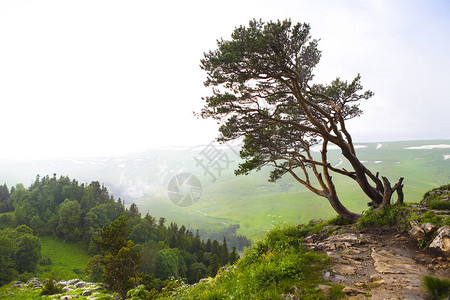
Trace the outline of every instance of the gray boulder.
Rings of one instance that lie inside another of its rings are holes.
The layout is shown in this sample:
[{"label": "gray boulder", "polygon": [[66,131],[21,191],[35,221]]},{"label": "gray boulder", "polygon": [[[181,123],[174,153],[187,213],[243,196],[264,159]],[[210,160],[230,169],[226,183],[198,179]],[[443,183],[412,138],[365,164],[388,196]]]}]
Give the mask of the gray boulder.
[{"label": "gray boulder", "polygon": [[411,229],[409,232],[409,235],[418,241],[420,241],[424,238],[425,234],[425,230],[424,230],[419,222],[415,221],[411,221],[410,223]]},{"label": "gray boulder", "polygon": [[14,282],[12,286],[15,287],[24,287],[28,286],[24,283],[20,281],[15,281],[17,282]]},{"label": "gray boulder", "polygon": [[77,288],[81,288],[86,286],[86,282],[80,281],[76,283],[75,286]]},{"label": "gray boulder", "polygon": [[436,236],[433,240],[429,247],[432,248],[437,249],[443,252],[447,255],[450,255],[450,226],[446,225],[438,229],[437,232]]},{"label": "gray boulder", "polygon": [[70,280],[67,282],[69,286],[70,285],[74,285],[82,280],[78,279],[73,279],[71,280]]},{"label": "gray boulder", "polygon": [[26,284],[27,286],[31,286],[35,288],[41,288],[42,286],[42,285],[39,279],[37,278],[32,278],[28,280]]}]

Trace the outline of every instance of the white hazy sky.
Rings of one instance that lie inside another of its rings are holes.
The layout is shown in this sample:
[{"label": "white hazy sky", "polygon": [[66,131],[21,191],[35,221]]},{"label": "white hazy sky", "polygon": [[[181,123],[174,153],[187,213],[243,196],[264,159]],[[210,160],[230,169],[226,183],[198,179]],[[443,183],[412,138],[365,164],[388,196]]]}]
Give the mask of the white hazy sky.
[{"label": "white hazy sky", "polygon": [[215,48],[215,40],[222,37],[228,39],[234,28],[254,18],[269,20],[290,18],[295,22],[311,23],[313,37],[322,39],[319,45],[324,54],[315,75],[317,82],[329,82],[337,76],[349,80],[361,72],[363,85],[376,95],[362,106],[366,114],[348,124],[356,142],[450,138],[450,2],[446,0],[419,1],[407,0],[337,1],[333,0],[219,1],[64,1],[40,1],[0,0],[0,159],[21,159],[78,156],[101,156],[140,151],[149,147],[207,144],[217,135],[217,126],[210,121],[196,119],[192,113],[202,107],[201,97],[208,94],[202,83],[206,76],[198,67],[203,52]]}]

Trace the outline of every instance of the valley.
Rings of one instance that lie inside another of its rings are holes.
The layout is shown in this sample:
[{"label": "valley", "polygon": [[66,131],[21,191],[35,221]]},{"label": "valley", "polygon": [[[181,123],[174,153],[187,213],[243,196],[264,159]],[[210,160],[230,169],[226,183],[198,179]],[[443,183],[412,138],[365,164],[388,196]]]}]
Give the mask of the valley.
[{"label": "valley", "polygon": [[[193,230],[199,229],[203,237],[226,232],[229,227],[238,228],[236,233],[251,238],[260,238],[273,222],[285,222],[291,224],[305,223],[311,219],[331,217],[335,215],[326,199],[317,196],[308,191],[291,177],[287,176],[274,183],[268,182],[269,170],[265,169],[247,176],[235,176],[233,172],[237,167],[240,160],[238,156],[239,145],[221,145],[211,144],[189,148],[176,147],[152,150],[122,156],[98,158],[77,158],[22,162],[0,161],[0,176],[9,186],[22,181],[25,185],[32,183],[37,175],[55,174],[77,178],[81,183],[96,180],[104,184],[116,199],[120,197],[128,207],[132,203],[136,203],[142,213],[149,213],[157,218],[164,217],[169,221],[185,225]],[[450,182],[450,140],[424,140],[416,141],[366,143],[356,143],[358,155],[369,169],[393,180],[405,176],[405,202],[416,202],[420,200],[424,192],[435,186]],[[180,207],[171,202],[167,192],[168,184],[175,175],[183,172],[193,174],[201,183],[201,196],[194,205],[187,207]],[[340,199],[353,211],[361,212],[367,209],[365,196],[361,193],[355,183],[339,175],[334,176]],[[329,150],[330,162],[335,166],[351,169],[341,160],[339,150]],[[215,155],[215,163],[206,168],[209,156]]]}]

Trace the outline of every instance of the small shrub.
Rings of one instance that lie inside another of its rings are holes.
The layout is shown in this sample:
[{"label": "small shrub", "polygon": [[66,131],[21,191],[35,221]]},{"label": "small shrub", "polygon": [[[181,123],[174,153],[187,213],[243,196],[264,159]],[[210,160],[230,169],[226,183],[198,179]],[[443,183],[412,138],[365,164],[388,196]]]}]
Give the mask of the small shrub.
[{"label": "small shrub", "polygon": [[420,219],[420,222],[423,223],[431,223],[436,225],[440,225],[442,223],[443,217],[436,215],[432,212],[428,211],[422,215]]},{"label": "small shrub", "polygon": [[430,209],[441,210],[450,210],[450,201],[446,200],[440,195],[432,195],[426,202],[426,206],[430,208]]},{"label": "small shrub", "polygon": [[420,223],[430,223],[438,226],[439,227],[447,225],[450,225],[450,217],[443,216],[437,215],[430,211],[428,211],[420,215],[413,213],[410,216],[407,220],[408,225],[411,221],[416,221]]},{"label": "small shrub", "polygon": [[129,290],[127,293],[127,297],[132,300],[134,300],[149,299],[150,297],[150,292],[149,292],[145,289],[145,285],[140,285],[134,289]]},{"label": "small shrub", "polygon": [[443,222],[443,226],[448,225],[450,225],[450,217],[446,217]]},{"label": "small shrub", "polygon": [[434,238],[434,234],[435,230],[430,233],[426,234],[425,235],[419,242],[418,240],[418,245],[422,250],[427,249],[432,242]]},{"label": "small shrub", "polygon": [[312,234],[319,233],[327,224],[327,222],[322,220],[316,221],[313,220],[308,223],[303,225],[299,228],[299,233],[298,233],[300,237],[305,237]]},{"label": "small shrub", "polygon": [[29,272],[26,272],[19,274],[17,278],[17,280],[23,282],[27,282],[29,279],[34,277],[34,274]]},{"label": "small shrub", "polygon": [[450,295],[450,280],[448,279],[442,279],[428,275],[427,275],[422,278],[422,282],[427,291],[430,293],[431,299],[447,299]]},{"label": "small shrub", "polygon": [[72,270],[75,274],[80,275],[80,276],[84,274],[84,273],[82,269],[77,268]]},{"label": "small shrub", "polygon": [[42,288],[41,295],[50,295],[59,294],[63,292],[62,287],[56,284],[55,280],[52,278],[51,278],[46,281]]}]

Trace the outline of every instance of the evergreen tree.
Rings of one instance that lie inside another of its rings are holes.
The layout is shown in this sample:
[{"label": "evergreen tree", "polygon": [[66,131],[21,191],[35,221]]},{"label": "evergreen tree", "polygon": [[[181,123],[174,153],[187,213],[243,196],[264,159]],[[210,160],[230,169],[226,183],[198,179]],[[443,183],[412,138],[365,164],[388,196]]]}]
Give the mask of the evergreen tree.
[{"label": "evergreen tree", "polygon": [[229,257],[230,263],[230,264],[234,264],[239,258],[239,256],[236,251],[236,247],[233,247],[233,249],[231,253],[230,254],[230,259]]},{"label": "evergreen tree", "polygon": [[217,254],[213,254],[211,258],[208,270],[211,277],[215,277],[219,268],[220,268],[220,259],[218,255]]},{"label": "evergreen tree", "polygon": [[[329,84],[318,84],[313,82],[315,66],[320,62],[321,52],[318,48],[318,40],[312,39],[309,24],[294,24],[289,20],[264,22],[260,20],[251,20],[248,26],[237,27],[232,34],[230,40],[217,39],[217,48],[205,53],[200,66],[208,74],[204,85],[211,88],[211,95],[204,98],[206,104],[199,115],[204,118],[216,119],[220,124],[218,141],[225,142],[244,137],[244,144],[240,152],[243,161],[235,173],[239,175],[246,175],[267,166],[272,168],[269,179],[274,182],[287,173],[310,191],[327,199],[334,210],[345,219],[353,221],[359,218],[360,214],[348,210],[338,197],[337,189],[333,181],[333,173],[340,174],[355,182],[368,197],[372,206],[382,208],[389,204],[394,193],[398,194],[397,202],[403,202],[403,178],[400,178],[393,187],[387,178],[371,171],[358,158],[352,138],[345,122],[361,115],[360,102],[373,96],[372,91],[363,91],[359,74],[350,82],[336,79]],[[327,153],[332,145],[338,147],[351,169],[333,166],[330,162]],[[321,154],[317,156],[313,153],[313,146],[319,144],[321,148]]]},{"label": "evergreen tree", "polygon": [[119,218],[103,227],[100,232],[100,238],[96,241],[103,253],[95,256],[88,262],[87,271],[97,277],[101,274],[102,281],[115,290],[125,299],[128,290],[138,285],[137,271],[140,264],[140,256],[135,247],[134,243],[128,239],[129,230],[127,220],[122,213]]},{"label": "evergreen tree", "polygon": [[138,206],[134,203],[133,202],[130,206],[130,207],[128,211],[131,218],[140,218],[141,216],[140,211],[139,213]]},{"label": "evergreen tree", "polygon": [[223,244],[221,246],[220,252],[221,265],[225,265],[229,263],[229,253],[227,244],[226,239],[224,236],[223,240]]}]

